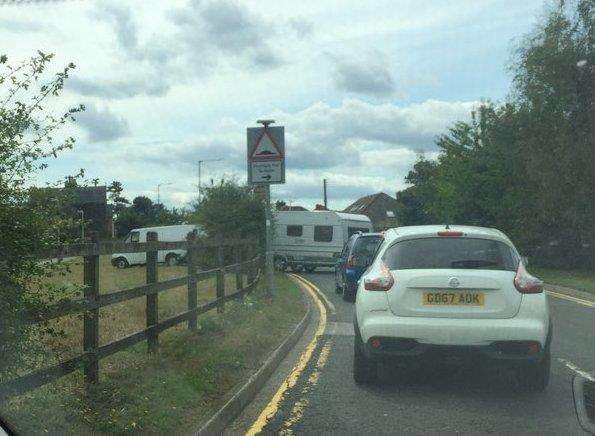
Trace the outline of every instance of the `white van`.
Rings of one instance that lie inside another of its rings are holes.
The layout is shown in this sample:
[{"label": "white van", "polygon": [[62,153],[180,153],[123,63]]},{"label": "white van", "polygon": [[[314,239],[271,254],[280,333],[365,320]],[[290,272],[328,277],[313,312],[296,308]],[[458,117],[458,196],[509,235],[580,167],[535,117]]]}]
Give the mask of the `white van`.
[{"label": "white van", "polygon": [[369,218],[364,215],[353,214],[330,211],[276,211],[274,215],[274,222],[275,236],[273,240],[273,250],[275,266],[279,270],[285,270],[288,266],[297,271],[304,269],[309,272],[314,271],[316,267],[334,267],[336,260],[339,256],[348,238],[356,232],[371,232],[373,227]]},{"label": "white van", "polygon": [[[169,226],[165,226],[141,228],[131,230],[123,242],[132,243],[146,243],[147,233],[151,231],[156,232],[158,236],[158,241],[173,242],[185,241],[188,234],[196,229],[200,237],[203,233],[199,226],[195,225],[173,225]],[[112,254],[112,265],[118,268],[125,268],[132,265],[137,265],[146,263],[146,252],[138,252],[136,253],[116,253]],[[164,262],[169,266],[177,265],[186,255],[186,250],[179,249],[177,250],[159,250],[157,262]]]}]

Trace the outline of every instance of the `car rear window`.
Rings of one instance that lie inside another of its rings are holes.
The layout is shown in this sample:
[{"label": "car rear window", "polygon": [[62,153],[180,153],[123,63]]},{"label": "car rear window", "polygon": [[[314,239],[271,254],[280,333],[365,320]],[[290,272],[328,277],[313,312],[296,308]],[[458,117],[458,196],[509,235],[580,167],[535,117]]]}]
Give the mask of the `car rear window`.
[{"label": "car rear window", "polygon": [[382,241],[382,237],[360,237],[356,239],[353,247],[352,254],[355,256],[373,256],[378,246]]},{"label": "car rear window", "polygon": [[511,248],[502,242],[487,239],[469,238],[456,238],[436,237],[401,241],[388,248],[383,256],[383,261],[391,270],[406,269],[486,269],[515,271],[517,266],[516,256]]}]

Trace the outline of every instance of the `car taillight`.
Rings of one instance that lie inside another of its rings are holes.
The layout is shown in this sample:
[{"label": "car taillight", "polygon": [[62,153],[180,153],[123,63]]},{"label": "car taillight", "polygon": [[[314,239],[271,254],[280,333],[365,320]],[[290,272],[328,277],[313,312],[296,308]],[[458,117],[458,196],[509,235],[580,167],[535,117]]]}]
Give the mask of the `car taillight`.
[{"label": "car taillight", "polygon": [[347,262],[347,266],[350,267],[355,267],[356,263],[356,260],[354,255],[350,255],[348,258]]},{"label": "car taillight", "polygon": [[369,291],[389,291],[394,284],[394,280],[392,275],[390,271],[386,265],[382,261],[375,276],[367,277],[364,281],[364,288]]},{"label": "car taillight", "polygon": [[516,289],[521,293],[530,294],[543,292],[543,282],[539,279],[529,274],[526,270],[522,262],[519,262],[518,268],[514,278],[514,284]]}]

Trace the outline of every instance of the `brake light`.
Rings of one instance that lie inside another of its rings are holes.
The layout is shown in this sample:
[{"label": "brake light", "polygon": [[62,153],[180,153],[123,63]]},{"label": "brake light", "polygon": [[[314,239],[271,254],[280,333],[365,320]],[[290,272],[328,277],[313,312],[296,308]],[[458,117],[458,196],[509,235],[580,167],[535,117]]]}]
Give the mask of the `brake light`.
[{"label": "brake light", "polygon": [[390,271],[386,265],[381,261],[377,276],[373,277],[366,278],[364,281],[364,288],[369,291],[389,291],[394,284],[394,280],[392,275]]},{"label": "brake light", "polygon": [[453,231],[448,230],[444,231],[438,231],[437,234],[438,236],[445,237],[458,237],[463,236],[463,232],[457,231]]},{"label": "brake light", "polygon": [[347,263],[347,267],[355,267],[356,263],[356,260],[354,255],[350,255],[348,258]]},{"label": "brake light", "polygon": [[519,262],[518,268],[514,278],[514,283],[515,287],[520,293],[529,294],[539,293],[543,292],[543,282],[539,279],[529,274],[526,270],[522,262]]}]

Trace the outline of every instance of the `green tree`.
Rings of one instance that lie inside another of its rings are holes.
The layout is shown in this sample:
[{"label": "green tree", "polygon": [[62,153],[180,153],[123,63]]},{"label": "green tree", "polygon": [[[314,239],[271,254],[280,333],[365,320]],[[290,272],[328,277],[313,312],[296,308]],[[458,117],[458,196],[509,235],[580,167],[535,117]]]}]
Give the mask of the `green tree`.
[{"label": "green tree", "polygon": [[75,142],[73,138],[69,137],[60,142],[55,139],[60,127],[73,120],[76,113],[85,109],[81,106],[71,108],[59,115],[52,114],[45,109],[48,102],[59,95],[67,78],[74,65],[70,64],[50,77],[44,73],[54,55],[39,52],[35,56],[15,66],[10,65],[6,56],[0,56],[0,250],[0,330],[0,373],[4,373],[21,365],[25,351],[32,346],[28,340],[33,327],[25,321],[29,314],[41,311],[52,301],[63,296],[59,289],[46,287],[40,282],[41,278],[57,271],[62,266],[56,263],[40,262],[36,255],[40,250],[49,249],[68,241],[72,219],[65,219],[60,212],[63,205],[58,197],[53,197],[44,202],[31,202],[31,191],[26,188],[35,174],[46,168],[48,159],[57,157],[62,150],[72,148]]},{"label": "green tree", "polygon": [[220,233],[228,238],[263,237],[265,230],[265,205],[261,198],[255,195],[250,187],[239,185],[235,180],[222,180],[219,184],[202,189],[203,194],[200,201],[193,204],[192,220],[203,227],[208,236],[213,237]]}]

